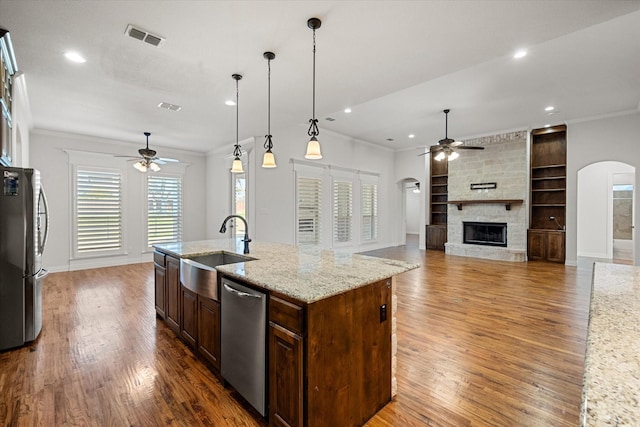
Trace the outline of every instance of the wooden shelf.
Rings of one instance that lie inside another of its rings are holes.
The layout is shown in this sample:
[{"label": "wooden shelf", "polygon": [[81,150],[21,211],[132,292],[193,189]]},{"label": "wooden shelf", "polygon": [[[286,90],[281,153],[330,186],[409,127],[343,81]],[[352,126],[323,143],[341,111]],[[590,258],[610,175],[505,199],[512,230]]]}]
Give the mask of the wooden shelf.
[{"label": "wooden shelf", "polygon": [[557,168],[566,167],[566,164],[554,164],[552,165],[546,165],[532,166],[531,169],[534,170],[538,169]]},{"label": "wooden shelf", "polygon": [[531,178],[532,181],[551,180],[557,180],[564,179],[567,177],[565,176],[551,176],[549,177],[539,177]]},{"label": "wooden shelf", "polygon": [[511,204],[521,204],[525,201],[521,199],[488,199],[486,200],[467,200],[449,201],[446,203],[456,205],[458,210],[462,210],[463,205],[480,204],[504,204],[506,210],[511,210]]},{"label": "wooden shelf", "polygon": [[535,192],[553,192],[564,191],[567,189],[563,188],[553,188],[549,189],[533,189],[530,191]]},{"label": "wooden shelf", "polygon": [[564,207],[567,205],[565,204],[560,204],[553,203],[549,204],[533,204],[530,206],[535,207]]}]

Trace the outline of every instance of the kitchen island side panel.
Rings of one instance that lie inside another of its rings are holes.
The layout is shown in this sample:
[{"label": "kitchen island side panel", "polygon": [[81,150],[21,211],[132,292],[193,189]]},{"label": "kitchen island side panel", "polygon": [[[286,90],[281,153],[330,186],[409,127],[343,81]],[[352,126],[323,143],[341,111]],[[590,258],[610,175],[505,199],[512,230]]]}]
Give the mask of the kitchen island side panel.
[{"label": "kitchen island side panel", "polygon": [[391,278],[309,304],[307,314],[308,339],[306,352],[307,380],[306,386],[308,427],[318,427],[330,425],[351,426],[361,426],[391,400],[391,385],[392,341]]}]

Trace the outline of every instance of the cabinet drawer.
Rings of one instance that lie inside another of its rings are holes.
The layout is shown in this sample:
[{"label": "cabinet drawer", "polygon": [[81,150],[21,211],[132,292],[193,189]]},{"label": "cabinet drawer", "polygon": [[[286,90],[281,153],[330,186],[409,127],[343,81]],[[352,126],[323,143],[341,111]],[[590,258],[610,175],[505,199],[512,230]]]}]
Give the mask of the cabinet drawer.
[{"label": "cabinet drawer", "polygon": [[303,308],[299,306],[276,297],[271,296],[269,302],[269,313],[270,321],[280,325],[293,332],[302,335],[303,327]]},{"label": "cabinet drawer", "polygon": [[153,258],[155,263],[163,267],[165,267],[165,259],[166,255],[162,253],[155,251],[154,250]]}]

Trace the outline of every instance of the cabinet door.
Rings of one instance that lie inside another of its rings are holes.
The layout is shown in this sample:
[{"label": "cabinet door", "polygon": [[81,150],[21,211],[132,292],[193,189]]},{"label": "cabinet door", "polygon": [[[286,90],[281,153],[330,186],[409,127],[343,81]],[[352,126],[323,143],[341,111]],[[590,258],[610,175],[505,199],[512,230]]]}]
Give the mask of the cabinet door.
[{"label": "cabinet door", "polygon": [[546,257],[546,231],[528,230],[528,260],[544,260]]},{"label": "cabinet door", "polygon": [[155,264],[155,306],[156,312],[159,317],[163,319],[165,318],[165,310],[166,312],[165,299],[166,292],[165,281],[166,272],[165,268]]},{"label": "cabinet door", "polygon": [[303,343],[301,337],[271,321],[269,329],[269,418],[270,426],[283,427],[301,427],[303,423]]},{"label": "cabinet door", "polygon": [[167,256],[166,261],[166,286],[167,290],[166,303],[166,323],[177,333],[179,333],[180,327],[180,290],[179,267],[179,260],[171,257]]},{"label": "cabinet door", "polygon": [[180,335],[183,339],[190,347],[195,349],[196,345],[197,329],[197,294],[182,286],[181,287],[181,322]]},{"label": "cabinet door", "polygon": [[547,260],[554,262],[564,263],[565,259],[565,233],[561,232],[547,232],[547,245],[546,249],[547,253]]},{"label": "cabinet door", "polygon": [[427,249],[445,250],[445,244],[447,241],[447,225],[428,225],[426,228],[427,233],[426,238],[426,245]]},{"label": "cabinet door", "polygon": [[201,355],[218,370],[220,370],[220,304],[216,301],[198,296],[198,350]]}]

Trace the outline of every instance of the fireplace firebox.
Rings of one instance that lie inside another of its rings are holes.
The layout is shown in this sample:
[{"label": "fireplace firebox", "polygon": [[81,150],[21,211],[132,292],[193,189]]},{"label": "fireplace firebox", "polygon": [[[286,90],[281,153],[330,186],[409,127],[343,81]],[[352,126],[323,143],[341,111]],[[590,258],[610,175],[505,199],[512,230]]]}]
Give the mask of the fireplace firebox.
[{"label": "fireplace firebox", "polygon": [[484,245],[503,247],[507,247],[507,223],[471,222],[463,222],[463,243],[467,244]]}]

